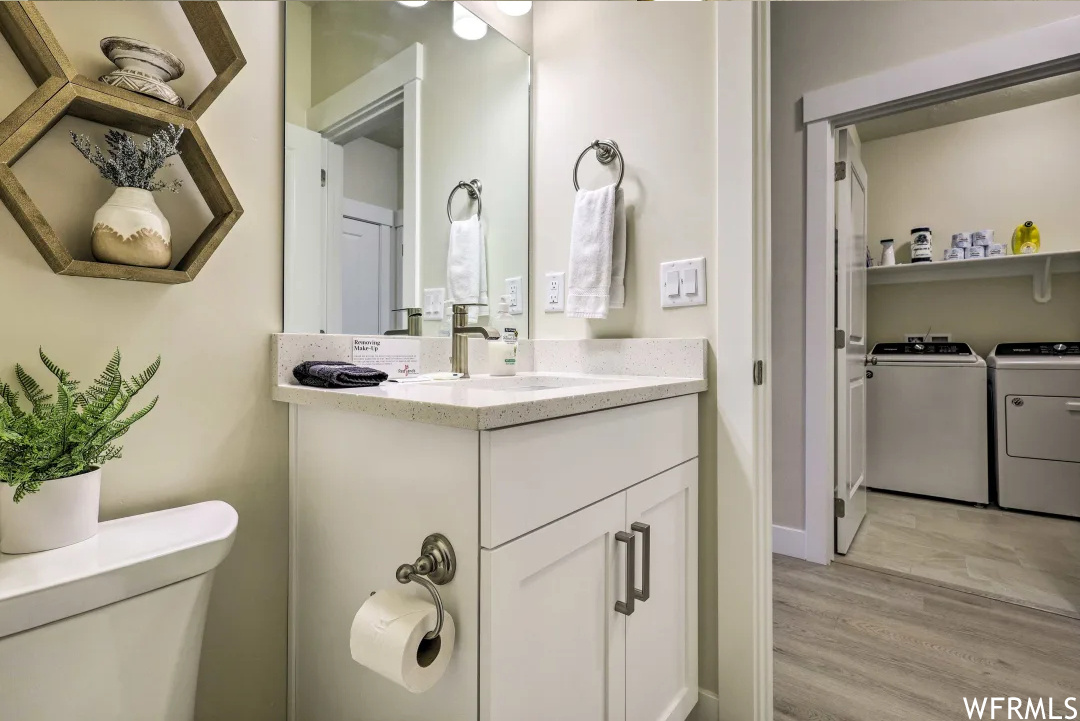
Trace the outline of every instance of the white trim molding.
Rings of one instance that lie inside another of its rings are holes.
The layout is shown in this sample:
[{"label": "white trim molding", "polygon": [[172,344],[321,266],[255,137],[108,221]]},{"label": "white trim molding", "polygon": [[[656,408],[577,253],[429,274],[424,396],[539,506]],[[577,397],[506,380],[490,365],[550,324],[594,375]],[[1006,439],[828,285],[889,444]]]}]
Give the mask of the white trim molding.
[{"label": "white trim molding", "polygon": [[415,43],[313,107],[307,110],[307,126],[335,142],[347,143],[349,138],[343,137],[355,125],[364,121],[366,115],[377,114],[401,102],[401,89],[414,80],[423,80],[423,45]]},{"label": "white trim molding", "polygon": [[827,119],[832,120],[836,126],[899,112],[1070,72],[1080,67],[1080,16],[979,42],[807,93],[803,96],[803,120],[805,124]]},{"label": "white trim molding", "polygon": [[834,361],[835,292],[834,139],[829,121],[818,121],[806,127],[806,210],[805,365],[805,498],[806,560],[822,564],[830,563],[833,552],[833,530],[835,395]]},{"label": "white trim molding", "polygon": [[846,125],[1009,87],[1080,70],[1080,17],[1074,17],[980,42],[804,94],[802,99],[806,149],[806,188],[805,407],[805,560],[827,564],[834,556],[835,411],[834,343],[835,265],[834,131]]},{"label": "white trim molding", "polygon": [[772,528],[773,548],[773,553],[799,559],[806,559],[806,532],[802,529],[797,529],[774,524]]}]

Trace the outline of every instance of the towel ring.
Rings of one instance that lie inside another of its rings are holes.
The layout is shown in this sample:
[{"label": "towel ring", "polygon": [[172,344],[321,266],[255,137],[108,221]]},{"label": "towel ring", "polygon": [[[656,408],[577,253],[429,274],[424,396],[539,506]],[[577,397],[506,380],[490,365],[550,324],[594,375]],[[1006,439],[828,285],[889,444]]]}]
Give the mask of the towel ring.
[{"label": "towel ring", "polygon": [[591,150],[595,150],[597,160],[603,165],[607,165],[617,158],[619,162],[620,172],[616,185],[617,190],[621,185],[625,170],[625,163],[617,144],[613,139],[601,140],[597,139],[583,150],[576,161],[573,172],[573,183],[576,190],[580,190],[577,174],[580,163],[587,153]]},{"label": "towel ring", "polygon": [[480,196],[482,189],[482,184],[480,180],[475,178],[469,181],[459,181],[452,190],[448,198],[447,205],[447,215],[450,222],[454,222],[451,212],[451,206],[453,198],[458,189],[464,189],[472,200],[476,200],[478,207],[477,214],[478,220],[481,216],[482,212],[482,204]]}]

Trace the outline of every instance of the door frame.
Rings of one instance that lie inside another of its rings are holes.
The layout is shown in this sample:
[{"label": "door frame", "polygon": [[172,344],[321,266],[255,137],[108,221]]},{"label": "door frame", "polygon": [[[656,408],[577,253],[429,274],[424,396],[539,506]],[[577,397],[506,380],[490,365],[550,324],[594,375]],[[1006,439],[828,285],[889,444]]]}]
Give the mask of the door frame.
[{"label": "door frame", "polygon": [[805,560],[823,564],[831,563],[835,553],[833,526],[833,487],[835,471],[834,274],[834,130],[851,124],[1080,70],[1080,17],[1074,17],[970,45],[803,94],[802,103],[806,158],[805,379],[805,445],[804,468],[805,496]]},{"label": "door frame", "polygon": [[[403,249],[401,298],[403,306],[421,307],[421,265],[420,261],[421,213],[420,165],[421,161],[421,88],[424,64],[423,44],[415,43],[307,111],[308,128],[321,134],[330,145],[339,147],[364,134],[365,130],[383,114],[398,107],[403,107],[404,123],[402,221]],[[343,196],[343,174],[340,155],[327,157],[328,227],[332,235],[336,223],[340,225],[340,205],[335,206]]]},{"label": "door frame", "polygon": [[[768,721],[773,718],[772,527],[771,314],[770,2],[718,3],[715,14],[717,99],[716,176],[716,259],[710,280],[716,292],[709,304],[719,309],[736,308],[739,312],[714,312],[713,343],[719,348],[710,360],[717,380],[704,400],[710,404],[702,418],[715,418],[715,429],[703,422],[702,432],[714,435],[716,469],[705,469],[715,479],[717,638],[717,695],[703,690],[691,721]],[[709,484],[701,485],[701,506],[709,502]],[[702,639],[708,639],[708,625],[701,624]]]}]

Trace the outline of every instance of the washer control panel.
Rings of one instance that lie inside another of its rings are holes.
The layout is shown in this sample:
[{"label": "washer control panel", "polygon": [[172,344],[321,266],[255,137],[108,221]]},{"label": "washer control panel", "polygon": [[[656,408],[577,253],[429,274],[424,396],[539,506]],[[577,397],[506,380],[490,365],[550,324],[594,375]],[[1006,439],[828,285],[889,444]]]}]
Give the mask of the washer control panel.
[{"label": "washer control panel", "polygon": [[956,343],[926,342],[924,343],[880,343],[875,345],[872,351],[872,355],[936,355],[969,356],[973,354],[971,348],[965,343]]},{"label": "washer control panel", "polygon": [[1024,343],[1006,343],[998,345],[995,352],[999,356],[1080,356],[1080,342],[1074,341],[1070,342]]}]

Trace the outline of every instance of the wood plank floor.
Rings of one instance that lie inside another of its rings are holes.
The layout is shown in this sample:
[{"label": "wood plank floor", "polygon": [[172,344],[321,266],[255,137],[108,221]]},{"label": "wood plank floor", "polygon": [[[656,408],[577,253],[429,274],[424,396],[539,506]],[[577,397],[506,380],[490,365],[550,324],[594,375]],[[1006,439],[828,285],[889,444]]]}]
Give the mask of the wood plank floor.
[{"label": "wood plank floor", "polygon": [[960,590],[969,590],[997,599],[1080,618],[1080,521],[1028,514],[872,491],[867,495],[867,514],[847,556],[837,559],[841,562],[902,574]]},{"label": "wood plank floor", "polygon": [[1010,696],[1055,699],[1055,712],[1064,717],[1064,699],[1080,696],[1080,621],[892,575],[839,564],[826,567],[776,555],[774,559],[774,676],[775,720],[780,721],[954,721],[967,718],[963,697]]}]

